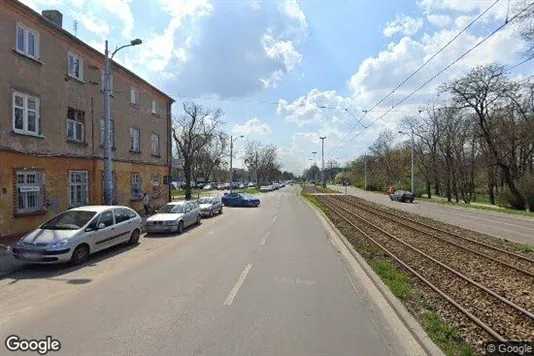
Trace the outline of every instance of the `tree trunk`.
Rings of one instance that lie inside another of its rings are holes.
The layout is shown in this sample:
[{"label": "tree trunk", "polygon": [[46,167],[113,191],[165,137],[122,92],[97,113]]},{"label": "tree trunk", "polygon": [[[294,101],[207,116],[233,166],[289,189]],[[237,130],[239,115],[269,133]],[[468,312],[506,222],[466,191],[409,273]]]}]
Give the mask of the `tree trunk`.
[{"label": "tree trunk", "polygon": [[500,168],[502,169],[503,175],[504,180],[508,186],[512,195],[515,197],[515,201],[512,203],[514,208],[520,210],[525,210],[526,206],[526,203],[524,198],[517,188],[512,178],[510,169],[507,165],[503,164],[499,164]]},{"label": "tree trunk", "polygon": [[191,197],[191,164],[188,160],[184,160],[184,164],[185,192],[185,199],[190,201]]},{"label": "tree trunk", "polygon": [[426,187],[427,193],[428,198],[431,198],[431,184],[430,180],[427,179],[426,183]]},{"label": "tree trunk", "polygon": [[494,170],[492,166],[489,166],[488,169],[488,191],[489,201],[491,205],[495,205],[495,200],[494,185],[495,187],[494,177],[493,172],[494,174]]}]

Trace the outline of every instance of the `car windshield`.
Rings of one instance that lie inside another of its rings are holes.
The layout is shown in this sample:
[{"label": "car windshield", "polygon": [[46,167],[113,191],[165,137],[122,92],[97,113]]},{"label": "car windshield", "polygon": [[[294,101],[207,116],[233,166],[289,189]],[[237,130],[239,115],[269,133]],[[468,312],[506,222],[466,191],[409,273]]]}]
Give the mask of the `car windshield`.
[{"label": "car windshield", "polygon": [[198,200],[198,203],[201,204],[212,204],[213,201],[212,198],[202,198]]},{"label": "car windshield", "polygon": [[159,208],[158,213],[177,213],[175,214],[183,213],[183,205],[177,204],[167,204],[160,209]]},{"label": "car windshield", "polygon": [[39,228],[47,230],[79,230],[89,222],[96,214],[96,212],[90,211],[86,211],[70,210],[72,211],[67,211],[55,217],[44,224]]}]

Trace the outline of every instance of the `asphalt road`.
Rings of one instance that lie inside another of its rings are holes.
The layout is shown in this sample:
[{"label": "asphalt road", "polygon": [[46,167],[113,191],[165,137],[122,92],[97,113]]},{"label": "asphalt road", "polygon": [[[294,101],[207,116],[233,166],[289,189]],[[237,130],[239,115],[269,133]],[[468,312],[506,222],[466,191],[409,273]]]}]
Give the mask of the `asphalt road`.
[{"label": "asphalt road", "polygon": [[394,327],[381,317],[373,300],[347,270],[345,263],[333,248],[324,230],[309,207],[295,195],[296,188],[287,187],[279,191],[261,195],[262,205],[258,208],[225,208],[223,215],[212,218],[178,236],[144,237],[136,248],[119,247],[95,256],[88,265],[81,268],[38,266],[17,272],[0,281],[0,355],[10,355],[3,344],[7,336],[14,334],[26,339],[40,339],[50,335],[61,342],[61,350],[50,355],[293,355],[373,355],[406,354],[401,345],[409,341],[396,339],[390,333]]},{"label": "asphalt road", "polygon": [[[465,208],[458,208],[435,203],[431,203],[417,200],[412,203],[402,203],[391,201],[386,194],[381,195],[376,193],[363,191],[352,187],[347,187],[347,193],[377,203],[435,219],[440,221],[498,237],[522,243],[526,243],[534,246],[534,219],[526,216],[519,216],[502,213],[483,210],[476,210]],[[330,187],[341,192],[345,192],[345,187],[339,186],[332,186]]]}]

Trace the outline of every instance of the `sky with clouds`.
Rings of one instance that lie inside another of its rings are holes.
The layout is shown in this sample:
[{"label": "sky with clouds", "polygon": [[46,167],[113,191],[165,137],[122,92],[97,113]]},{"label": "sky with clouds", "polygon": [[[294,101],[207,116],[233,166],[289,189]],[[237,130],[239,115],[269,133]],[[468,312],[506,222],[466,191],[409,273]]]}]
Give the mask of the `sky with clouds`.
[{"label": "sky with clouds", "polygon": [[[520,62],[526,45],[516,34],[518,28],[512,22],[408,99],[399,104],[404,98],[518,12],[514,1],[500,0],[468,30],[385,100],[375,105],[482,12],[493,4],[494,0],[343,1],[175,0],[22,0],[36,11],[55,8],[63,13],[63,27],[73,34],[76,21],[78,37],[102,52],[106,38],[112,47],[126,43],[137,36],[143,40],[143,45],[118,52],[116,60],[177,100],[172,112],[179,116],[183,100],[194,100],[213,107],[221,107],[225,113],[225,130],[230,134],[246,136],[234,144],[238,161],[246,140],[254,140],[277,145],[285,169],[299,174],[309,164],[313,151],[321,151],[319,136],[325,136],[325,157],[342,163],[362,154],[383,129],[395,129],[403,116],[416,115],[419,107],[435,96],[439,83],[461,75],[473,66],[495,61],[510,66]],[[512,71],[511,76],[524,76],[534,74],[531,61]]]}]

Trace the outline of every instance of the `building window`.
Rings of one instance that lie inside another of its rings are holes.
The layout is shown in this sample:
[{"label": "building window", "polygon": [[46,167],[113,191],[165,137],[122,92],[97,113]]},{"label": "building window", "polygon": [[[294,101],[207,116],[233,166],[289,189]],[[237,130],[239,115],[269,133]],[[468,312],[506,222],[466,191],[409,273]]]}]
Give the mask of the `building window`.
[{"label": "building window", "polygon": [[152,134],[151,137],[151,141],[152,155],[157,156],[161,155],[160,154],[159,141],[159,135],[157,134]]},{"label": "building window", "polygon": [[152,100],[152,114],[156,114],[157,112],[157,102],[156,100]]},{"label": "building window", "polygon": [[160,178],[159,174],[154,174],[152,177],[152,183],[153,187],[158,187],[160,184]]},{"label": "building window", "polygon": [[[105,77],[105,72],[103,69],[101,72],[101,91],[104,91]],[[110,79],[110,87],[111,95],[114,95],[113,90],[114,90],[113,79],[113,74],[111,74]]]},{"label": "building window", "polygon": [[13,130],[17,133],[33,135],[40,135],[40,129],[39,106],[40,102],[38,98],[18,92],[13,92]]},{"label": "building window", "polygon": [[138,173],[132,173],[131,178],[131,185],[132,197],[133,199],[137,199],[142,197],[142,178],[140,174]]},{"label": "building window", "polygon": [[70,53],[68,55],[68,75],[75,78],[82,80],[83,80],[83,60],[80,56]]},{"label": "building window", "polygon": [[43,190],[44,174],[37,171],[17,171],[17,192],[18,200],[17,213],[29,213],[41,211],[43,207]]},{"label": "building window", "polygon": [[17,24],[16,37],[16,47],[17,51],[22,53],[30,57],[37,59],[39,54],[39,36],[37,32],[21,24]]},{"label": "building window", "polygon": [[69,171],[69,187],[70,195],[69,206],[74,207],[83,205],[87,205],[89,200],[88,197],[88,171]]},{"label": "building window", "polygon": [[[105,119],[103,118],[101,118],[100,123],[100,129],[101,127],[100,134],[100,141],[101,145],[104,145],[105,129]],[[116,146],[114,144],[114,121],[115,120],[111,119],[110,131],[111,145],[112,147]]]},{"label": "building window", "polygon": [[131,127],[130,130],[130,150],[133,152],[140,152],[140,129]]},{"label": "building window", "polygon": [[131,104],[134,105],[139,105],[139,93],[137,89],[133,88],[131,88]]},{"label": "building window", "polygon": [[69,107],[67,118],[67,139],[70,140],[80,142],[84,142],[84,112],[70,108]]}]

